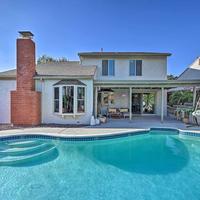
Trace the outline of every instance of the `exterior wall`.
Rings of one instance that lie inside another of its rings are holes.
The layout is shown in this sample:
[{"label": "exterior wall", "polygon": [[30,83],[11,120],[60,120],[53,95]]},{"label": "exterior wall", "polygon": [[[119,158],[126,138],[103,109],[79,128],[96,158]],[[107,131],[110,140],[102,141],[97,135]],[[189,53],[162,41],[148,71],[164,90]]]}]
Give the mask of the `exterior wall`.
[{"label": "exterior wall", "polygon": [[10,101],[11,97],[10,96],[10,91],[16,89],[16,80],[0,80],[0,123],[11,123],[11,119],[10,112],[11,112],[10,107],[11,106]]},{"label": "exterior wall", "polygon": [[[96,65],[97,67],[97,74],[95,78],[97,80],[167,80],[167,57],[163,56],[131,56],[133,57],[123,58],[105,58],[107,57],[99,58],[81,58],[81,63],[84,65]],[[114,59],[115,61],[115,76],[102,76],[102,60],[104,59]],[[133,60],[134,59],[142,60],[142,76],[129,76],[129,60]]]},{"label": "exterior wall", "polygon": [[119,108],[129,108],[129,90],[127,89],[116,89],[118,90],[113,89],[114,91],[114,104],[113,104],[110,106],[108,107]]},{"label": "exterior wall", "polygon": [[53,102],[54,98],[53,91],[53,85],[60,80],[42,80],[44,81],[37,80],[36,83],[36,90],[41,92],[42,94],[42,99],[41,103],[42,111],[41,109],[42,115],[42,123],[67,124],[89,124],[90,122],[91,117],[93,114],[93,80],[79,80],[82,82],[87,85],[86,86],[86,107],[85,114],[81,114],[74,116],[73,114],[69,116],[63,116],[53,112]]}]

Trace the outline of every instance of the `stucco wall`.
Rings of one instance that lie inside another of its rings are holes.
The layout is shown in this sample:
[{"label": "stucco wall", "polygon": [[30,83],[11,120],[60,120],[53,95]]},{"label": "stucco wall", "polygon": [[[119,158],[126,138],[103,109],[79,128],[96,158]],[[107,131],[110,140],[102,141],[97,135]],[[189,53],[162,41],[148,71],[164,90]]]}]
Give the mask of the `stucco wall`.
[{"label": "stucco wall", "polygon": [[12,90],[16,90],[16,81],[14,80],[0,80],[0,123],[9,123],[11,122],[10,111],[10,106],[11,108],[10,101],[10,91]]},{"label": "stucco wall", "polygon": [[53,85],[60,80],[46,80],[42,81],[36,81],[36,87],[37,91],[41,91],[42,93],[42,123],[49,123],[68,124],[89,124],[93,111],[93,80],[79,80],[82,82],[87,85],[86,86],[86,110],[85,114],[77,116],[67,116],[63,117],[60,115],[53,112]]},{"label": "stucco wall", "polygon": [[117,89],[115,90],[114,88],[114,102],[111,106],[110,104],[110,107],[117,108],[129,108],[129,90],[127,89]]},{"label": "stucco wall", "polygon": [[[100,80],[166,80],[167,78],[167,58],[164,56],[136,56],[132,56],[134,57],[124,58],[96,58],[81,58],[81,61],[83,65],[97,65],[97,73],[95,79]],[[102,76],[102,60],[104,59],[114,59],[115,61],[115,76]],[[134,59],[142,60],[142,76],[129,76],[129,60],[133,60]]]}]

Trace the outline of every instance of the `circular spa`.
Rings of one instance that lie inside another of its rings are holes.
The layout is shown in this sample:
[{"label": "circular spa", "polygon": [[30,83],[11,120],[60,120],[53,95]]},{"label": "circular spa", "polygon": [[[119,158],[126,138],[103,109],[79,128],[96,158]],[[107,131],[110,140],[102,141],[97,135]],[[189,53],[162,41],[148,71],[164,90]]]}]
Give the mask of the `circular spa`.
[{"label": "circular spa", "polygon": [[161,200],[199,200],[200,196],[200,137],[196,137],[186,136],[175,131],[165,131],[153,130],[148,132],[142,132],[139,134],[127,134],[123,137],[117,136],[92,140],[83,139],[83,141],[76,141],[76,139],[63,139],[38,136],[27,136],[4,139],[0,141],[0,198],[4,200],[22,200],[26,199],[33,200],[41,200],[45,199],[54,200],[92,200],[96,199],[109,200],[118,200],[127,199],[142,200],[146,199]]}]

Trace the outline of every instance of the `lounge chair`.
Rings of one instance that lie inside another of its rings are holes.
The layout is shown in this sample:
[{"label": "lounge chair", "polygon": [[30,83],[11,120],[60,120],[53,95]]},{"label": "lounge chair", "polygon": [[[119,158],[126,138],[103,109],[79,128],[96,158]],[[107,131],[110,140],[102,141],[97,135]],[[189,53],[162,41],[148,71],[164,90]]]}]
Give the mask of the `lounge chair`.
[{"label": "lounge chair", "polygon": [[121,113],[122,117],[127,118],[125,117],[129,117],[129,109],[127,108],[120,108],[119,111]]},{"label": "lounge chair", "polygon": [[120,112],[118,112],[117,108],[108,108],[108,114],[109,118],[113,118],[111,117],[116,118],[120,118],[121,117]]}]

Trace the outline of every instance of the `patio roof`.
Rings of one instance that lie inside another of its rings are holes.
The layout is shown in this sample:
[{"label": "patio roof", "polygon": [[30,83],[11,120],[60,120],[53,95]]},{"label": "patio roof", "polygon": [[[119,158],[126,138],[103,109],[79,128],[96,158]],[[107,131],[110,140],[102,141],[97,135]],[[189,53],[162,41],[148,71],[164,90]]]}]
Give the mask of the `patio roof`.
[{"label": "patio roof", "polygon": [[181,86],[187,87],[192,86],[200,86],[200,80],[102,80],[100,81],[94,81],[94,85],[96,86],[103,87],[131,87],[140,88],[138,87],[145,88],[161,88],[161,87],[169,89],[169,88],[173,88]]}]

